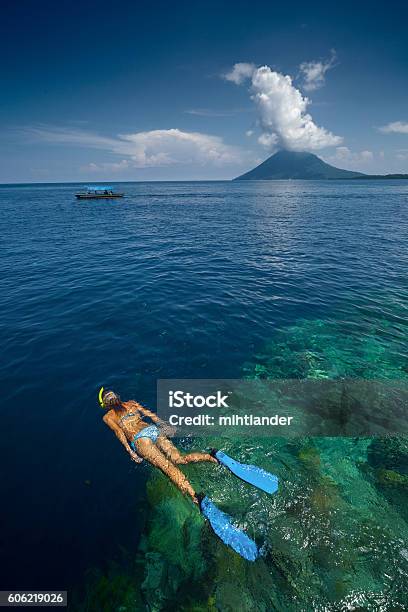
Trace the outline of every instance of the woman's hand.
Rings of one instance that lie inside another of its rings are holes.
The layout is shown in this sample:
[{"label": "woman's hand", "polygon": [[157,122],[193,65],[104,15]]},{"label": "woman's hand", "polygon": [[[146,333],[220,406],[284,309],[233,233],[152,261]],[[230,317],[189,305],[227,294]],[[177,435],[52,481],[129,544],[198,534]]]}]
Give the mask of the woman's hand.
[{"label": "woman's hand", "polygon": [[132,450],[131,450],[129,454],[130,454],[132,461],[134,461],[136,463],[140,463],[144,460],[142,458],[137,455],[137,453]]}]

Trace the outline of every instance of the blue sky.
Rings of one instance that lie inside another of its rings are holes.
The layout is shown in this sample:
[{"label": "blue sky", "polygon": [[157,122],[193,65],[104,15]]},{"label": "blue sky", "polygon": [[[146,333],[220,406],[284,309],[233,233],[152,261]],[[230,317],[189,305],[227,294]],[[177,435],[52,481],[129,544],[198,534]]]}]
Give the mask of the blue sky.
[{"label": "blue sky", "polygon": [[278,149],[310,150],[336,166],[370,172],[408,172],[408,51],[406,28],[408,9],[404,2],[312,3],[239,2],[95,2],[37,2],[23,1],[3,5],[0,44],[2,63],[2,102],[0,112],[0,182],[96,181],[113,180],[179,180],[231,178],[251,168]]}]

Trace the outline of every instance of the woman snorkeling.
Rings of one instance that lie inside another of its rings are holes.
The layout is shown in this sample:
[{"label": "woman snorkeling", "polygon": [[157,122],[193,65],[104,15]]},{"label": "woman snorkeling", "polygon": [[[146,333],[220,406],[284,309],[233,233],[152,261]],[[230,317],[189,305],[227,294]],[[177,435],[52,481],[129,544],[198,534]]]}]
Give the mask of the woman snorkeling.
[{"label": "woman snorkeling", "polygon": [[[255,542],[239,528],[233,525],[231,518],[223,512],[204,494],[197,494],[188,480],[177,466],[190,463],[207,462],[225,465],[232,473],[261,490],[270,493],[276,492],[278,485],[277,477],[256,466],[242,464],[220,451],[213,449],[211,453],[196,452],[182,455],[166,436],[170,429],[158,416],[135,401],[122,402],[119,396],[112,391],[105,391],[102,387],[98,395],[100,404],[106,411],[102,419],[113,431],[133,460],[138,464],[144,459],[154,466],[159,468],[179,489],[184,494],[188,494],[210,523],[212,528],[222,541],[247,560],[254,561],[259,557],[259,551]],[[149,419],[154,424],[148,424],[144,419]]]},{"label": "woman snorkeling", "polygon": [[[159,468],[179,489],[184,494],[188,494],[192,499],[194,503],[199,504],[197,495],[192,486],[183,473],[175,465],[202,462],[218,463],[217,459],[207,453],[196,452],[183,455],[178,450],[170,441],[165,434],[169,429],[166,423],[160,419],[156,414],[145,408],[135,401],[122,402],[118,395],[112,391],[102,391],[100,395],[100,403],[107,411],[102,419],[112,429],[135,463],[140,463],[144,459],[154,466]],[[143,420],[149,418],[154,424],[150,425]]]}]

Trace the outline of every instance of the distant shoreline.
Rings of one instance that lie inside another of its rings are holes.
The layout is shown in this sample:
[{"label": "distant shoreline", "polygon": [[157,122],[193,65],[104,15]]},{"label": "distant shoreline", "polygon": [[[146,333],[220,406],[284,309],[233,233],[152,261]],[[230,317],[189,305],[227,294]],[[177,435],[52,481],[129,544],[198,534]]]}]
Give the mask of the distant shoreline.
[{"label": "distant shoreline", "polygon": [[408,180],[408,174],[400,174],[378,175],[366,175],[362,174],[361,176],[352,177],[348,177],[324,178],[320,179],[314,178],[289,178],[281,179],[277,178],[263,179],[242,179],[238,177],[232,180],[235,182],[262,182],[285,181],[311,181],[315,182],[336,181],[341,181],[372,180]]},{"label": "distant shoreline", "polygon": [[[397,180],[399,179],[404,180],[408,179],[408,174],[388,174],[386,175],[364,175],[358,178],[366,180],[366,179],[387,180],[385,179],[393,180]],[[356,178],[350,180],[356,180],[357,176]]]},{"label": "distant shoreline", "polygon": [[[280,181],[291,182],[295,181],[304,182],[328,182],[339,181],[343,182],[350,181],[354,182],[360,180],[408,180],[408,174],[390,174],[388,175],[362,175],[357,177],[341,178],[307,179],[308,178],[299,179],[295,178],[283,179],[241,179],[237,178],[229,179],[219,179],[167,180],[130,180],[118,181],[109,180],[108,182],[115,185],[126,184],[160,184],[167,183],[171,184],[182,183],[190,184],[201,183],[219,183],[242,182],[248,183],[255,182],[273,182]],[[28,182],[0,183],[0,188],[5,187],[41,186],[66,185],[88,185],[90,181],[56,181],[54,182]],[[105,184],[107,181],[94,182],[92,184]]]}]

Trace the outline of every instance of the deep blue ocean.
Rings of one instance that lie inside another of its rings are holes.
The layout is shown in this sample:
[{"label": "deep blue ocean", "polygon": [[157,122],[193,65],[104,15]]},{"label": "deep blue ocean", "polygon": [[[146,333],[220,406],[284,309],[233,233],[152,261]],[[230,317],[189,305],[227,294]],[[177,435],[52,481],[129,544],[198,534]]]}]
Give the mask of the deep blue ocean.
[{"label": "deep blue ocean", "polygon": [[102,384],[155,409],[156,381],[160,378],[239,378],[265,346],[287,330],[305,325],[312,335],[314,321],[359,343],[372,338],[402,368],[407,367],[408,281],[408,181],[325,181],[130,183],[116,186],[127,194],[123,200],[77,201],[73,195],[80,186],[71,184],[0,186],[1,284],[0,300],[1,384],[1,457],[3,470],[1,500],[1,589],[75,589],[83,583],[87,571],[121,556],[121,547],[136,549],[142,527],[137,518],[146,504],[145,483],[150,468],[132,464],[116,439],[103,423],[96,395]]}]

